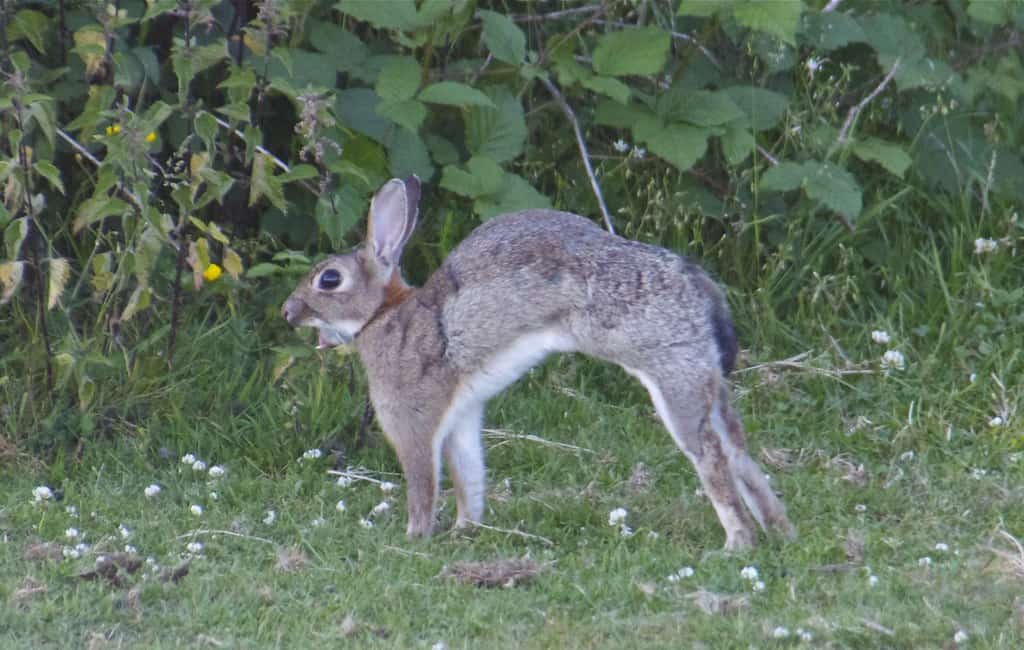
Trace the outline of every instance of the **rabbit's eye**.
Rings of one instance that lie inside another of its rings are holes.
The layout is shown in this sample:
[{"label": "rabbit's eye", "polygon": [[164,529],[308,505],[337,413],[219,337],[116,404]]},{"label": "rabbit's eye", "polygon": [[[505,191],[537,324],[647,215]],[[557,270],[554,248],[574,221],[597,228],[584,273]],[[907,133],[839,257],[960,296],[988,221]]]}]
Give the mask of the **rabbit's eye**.
[{"label": "rabbit's eye", "polygon": [[336,269],[326,269],[320,276],[318,286],[320,289],[331,290],[338,288],[341,283],[341,275]]}]

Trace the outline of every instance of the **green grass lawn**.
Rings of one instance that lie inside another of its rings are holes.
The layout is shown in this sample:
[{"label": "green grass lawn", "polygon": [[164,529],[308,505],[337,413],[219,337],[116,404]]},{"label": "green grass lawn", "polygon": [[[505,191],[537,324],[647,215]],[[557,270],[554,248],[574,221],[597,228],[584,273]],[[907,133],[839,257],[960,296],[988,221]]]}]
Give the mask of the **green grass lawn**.
[{"label": "green grass lawn", "polygon": [[[724,536],[691,468],[658,422],[643,390],[622,372],[575,357],[552,359],[493,402],[487,414],[490,495],[486,528],[468,537],[444,531],[430,541],[406,541],[403,486],[393,454],[375,433],[361,450],[350,449],[362,412],[362,384],[350,358],[322,352],[298,359],[274,382],[282,357],[268,346],[296,340],[281,324],[237,318],[190,330],[173,371],[148,370],[143,360],[125,385],[103,384],[87,417],[71,405],[45,420],[46,431],[9,445],[0,485],[0,647],[509,647],[539,648],[704,647],[1020,647],[1024,640],[1024,558],[1007,535],[1024,535],[1024,460],[1016,452],[1020,333],[993,338],[988,354],[955,360],[939,334],[916,335],[897,322],[888,346],[871,343],[870,331],[882,323],[756,336],[733,383],[755,453],[784,497],[800,535],[792,544],[766,539],[752,552],[730,556],[720,551]],[[460,562],[529,558],[540,573],[505,586],[473,587],[448,577]],[[390,495],[369,479],[341,487],[327,470],[349,468],[399,487]],[[879,361],[888,347],[905,353],[906,368],[884,370]],[[2,387],[9,424],[17,421],[14,383]],[[626,508],[629,537],[607,521],[615,508]],[[32,490],[44,484],[59,492],[54,500],[35,501]],[[136,555],[142,566],[103,567],[101,556],[125,562]],[[454,498],[446,493],[441,526],[453,522]],[[208,465],[201,471],[180,461],[189,452]],[[319,459],[300,459],[312,447],[324,451]],[[211,478],[213,465],[224,467],[224,476]],[[1009,424],[989,423],[1000,412]]]}]

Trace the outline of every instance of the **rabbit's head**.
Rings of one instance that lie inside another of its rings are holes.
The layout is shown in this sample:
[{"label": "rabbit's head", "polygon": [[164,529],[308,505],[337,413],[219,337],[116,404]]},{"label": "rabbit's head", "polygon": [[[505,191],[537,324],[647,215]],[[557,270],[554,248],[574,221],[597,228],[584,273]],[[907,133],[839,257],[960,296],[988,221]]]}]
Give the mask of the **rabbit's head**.
[{"label": "rabbit's head", "polygon": [[330,347],[349,342],[378,314],[390,305],[400,302],[409,290],[401,278],[399,266],[402,251],[416,225],[420,190],[419,178],[412,176],[404,180],[393,179],[384,184],[371,201],[368,232],[365,245],[351,253],[331,257],[316,265],[282,306],[282,316],[294,327],[315,327],[319,329],[318,347]]}]

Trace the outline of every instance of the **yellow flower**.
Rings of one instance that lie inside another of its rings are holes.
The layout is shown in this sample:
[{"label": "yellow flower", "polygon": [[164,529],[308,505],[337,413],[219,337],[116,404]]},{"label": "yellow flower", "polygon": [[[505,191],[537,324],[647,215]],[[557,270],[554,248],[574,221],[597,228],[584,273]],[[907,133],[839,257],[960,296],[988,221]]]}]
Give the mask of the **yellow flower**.
[{"label": "yellow flower", "polygon": [[121,129],[120,125],[114,124],[106,128],[106,135],[111,136],[116,135],[120,133]]},{"label": "yellow flower", "polygon": [[222,272],[222,268],[218,265],[212,262],[206,269],[203,273],[204,279],[208,282],[212,282],[216,280],[221,276]]},{"label": "yellow flower", "polygon": [[147,143],[151,143],[155,141],[157,137],[157,136],[155,132],[150,132],[145,136],[145,140]]}]

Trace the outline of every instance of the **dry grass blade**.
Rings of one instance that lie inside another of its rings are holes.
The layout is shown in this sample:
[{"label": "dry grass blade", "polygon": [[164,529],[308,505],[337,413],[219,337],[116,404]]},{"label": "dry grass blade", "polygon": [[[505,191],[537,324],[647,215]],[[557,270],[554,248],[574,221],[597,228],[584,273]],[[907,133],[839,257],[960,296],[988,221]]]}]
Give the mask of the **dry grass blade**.
[{"label": "dry grass blade", "polygon": [[998,548],[990,544],[987,548],[991,552],[1000,558],[1002,572],[1018,580],[1024,580],[1024,546],[1021,541],[1004,529],[996,531],[999,536],[1008,541],[1012,548],[1008,549]]},{"label": "dry grass blade", "polygon": [[749,606],[750,601],[748,596],[739,594],[724,594],[707,591],[702,589],[687,595],[689,599],[693,601],[695,605],[705,613],[711,615],[732,615]]},{"label": "dry grass blade", "polygon": [[597,452],[590,449],[566,443],[548,440],[532,434],[520,434],[498,429],[483,429],[484,439],[499,440],[501,441],[493,447],[497,447],[511,440],[523,440],[536,443],[557,449],[577,453],[583,452],[592,454]]},{"label": "dry grass blade", "polygon": [[542,536],[524,532],[516,529],[506,529],[492,526],[476,522],[468,522],[472,527],[510,535],[518,536],[527,539],[539,541],[548,546],[554,546],[554,541]]},{"label": "dry grass blade", "polygon": [[501,559],[490,561],[476,561],[456,562],[443,568],[439,577],[455,580],[461,584],[469,584],[479,587],[512,587],[527,582],[541,572],[547,569],[550,563],[540,563],[529,558]]},{"label": "dry grass blade", "polygon": [[44,584],[27,577],[23,581],[21,586],[13,592],[12,599],[16,604],[20,604],[32,599],[37,595],[45,594],[49,588]]}]

